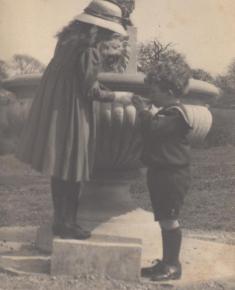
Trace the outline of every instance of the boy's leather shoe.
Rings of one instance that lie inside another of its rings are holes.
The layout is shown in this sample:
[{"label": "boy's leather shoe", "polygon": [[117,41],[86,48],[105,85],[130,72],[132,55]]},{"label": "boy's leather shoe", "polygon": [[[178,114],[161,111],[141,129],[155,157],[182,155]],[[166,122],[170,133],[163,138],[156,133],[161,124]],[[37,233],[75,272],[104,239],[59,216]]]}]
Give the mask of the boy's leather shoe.
[{"label": "boy's leather shoe", "polygon": [[154,272],[151,276],[151,280],[154,281],[159,281],[172,280],[176,280],[181,278],[182,270],[181,264],[180,263],[177,265],[163,265],[162,269],[159,271]]},{"label": "boy's leather shoe", "polygon": [[141,276],[146,277],[151,277],[154,273],[158,273],[158,272],[163,270],[164,265],[162,261],[158,259],[153,261],[151,266],[150,267],[146,267],[141,269]]},{"label": "boy's leather shoe", "polygon": [[76,239],[83,240],[87,239],[91,237],[91,233],[88,231],[82,228],[78,225],[74,224],[75,225],[70,225],[56,226],[58,227],[53,226],[52,231],[53,229],[53,234],[58,236],[63,239]]}]

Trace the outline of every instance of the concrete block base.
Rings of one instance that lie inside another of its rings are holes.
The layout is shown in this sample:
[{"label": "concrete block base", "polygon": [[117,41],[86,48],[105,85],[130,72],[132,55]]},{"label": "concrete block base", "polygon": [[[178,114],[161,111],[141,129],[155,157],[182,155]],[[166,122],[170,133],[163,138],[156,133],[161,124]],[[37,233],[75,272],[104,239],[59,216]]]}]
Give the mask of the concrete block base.
[{"label": "concrete block base", "polygon": [[26,272],[29,273],[44,273],[48,274],[49,273],[50,265],[50,257],[40,256],[1,256],[0,259],[0,267],[4,269],[8,269],[8,268]]},{"label": "concrete block base", "polygon": [[142,248],[140,240],[136,239],[97,235],[93,235],[89,240],[70,240],[54,239],[53,244],[53,250],[51,260],[51,275],[70,275],[74,276],[84,274],[88,274],[104,276],[108,276],[114,279],[130,281],[137,281],[140,279],[141,259],[141,254]]},{"label": "concrete block base", "polygon": [[0,240],[3,241],[21,242],[24,243],[30,243],[35,240],[38,229],[38,227],[30,226],[26,226],[28,227],[0,227]]},{"label": "concrete block base", "polygon": [[37,232],[36,237],[35,244],[36,248],[43,252],[47,253],[51,253],[52,252],[53,236],[51,223],[47,225],[40,226]]}]

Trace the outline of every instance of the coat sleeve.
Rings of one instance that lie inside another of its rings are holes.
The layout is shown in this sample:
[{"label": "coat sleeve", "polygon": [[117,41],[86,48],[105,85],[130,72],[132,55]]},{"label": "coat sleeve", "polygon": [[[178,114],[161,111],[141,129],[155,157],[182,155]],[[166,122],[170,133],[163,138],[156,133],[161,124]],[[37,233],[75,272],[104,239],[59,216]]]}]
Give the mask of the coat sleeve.
[{"label": "coat sleeve", "polygon": [[191,128],[185,120],[179,111],[173,109],[171,110],[163,110],[157,113],[152,120],[150,124],[150,128],[149,130],[150,134],[153,134],[154,136],[165,137],[173,135],[186,135],[189,131]]},{"label": "coat sleeve", "polygon": [[81,75],[81,82],[83,89],[83,94],[86,98],[90,100],[94,100],[104,102],[110,102],[114,100],[115,96],[114,92],[104,89],[103,89],[101,85],[97,79],[100,66],[100,62],[101,62],[99,53],[98,53],[97,49],[93,48],[89,48],[83,52],[80,59]]},{"label": "coat sleeve", "polygon": [[140,124],[141,130],[144,136],[145,136],[146,133],[148,135],[151,125],[153,118],[153,116],[150,111],[146,110],[142,110],[139,114]]}]

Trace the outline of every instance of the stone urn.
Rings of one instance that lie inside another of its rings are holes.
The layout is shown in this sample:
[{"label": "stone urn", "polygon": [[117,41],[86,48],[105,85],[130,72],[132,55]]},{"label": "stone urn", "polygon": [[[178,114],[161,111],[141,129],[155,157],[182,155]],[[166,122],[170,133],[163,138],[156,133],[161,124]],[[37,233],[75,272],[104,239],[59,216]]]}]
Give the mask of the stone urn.
[{"label": "stone urn", "polygon": [[[138,208],[133,201],[130,194],[130,187],[134,180],[139,179],[142,173],[141,165],[139,161],[142,147],[142,143],[136,110],[133,105],[124,106],[116,103],[103,103],[95,102],[97,141],[96,139],[95,167],[93,176],[93,180],[83,185],[83,193],[80,200],[78,218],[79,224],[89,229],[96,234],[114,235],[118,236],[138,238],[142,239],[146,234],[141,230],[146,228],[148,222],[153,227],[153,219],[152,214]],[[5,83],[5,87],[9,90],[14,92],[20,100],[29,103],[35,95],[40,79],[40,75],[33,75],[29,76],[23,76],[9,80]],[[49,224],[40,228],[38,234],[37,244],[39,248],[46,251],[50,251],[51,247],[52,237]],[[109,83],[109,76],[104,74],[103,78],[106,85]]]}]

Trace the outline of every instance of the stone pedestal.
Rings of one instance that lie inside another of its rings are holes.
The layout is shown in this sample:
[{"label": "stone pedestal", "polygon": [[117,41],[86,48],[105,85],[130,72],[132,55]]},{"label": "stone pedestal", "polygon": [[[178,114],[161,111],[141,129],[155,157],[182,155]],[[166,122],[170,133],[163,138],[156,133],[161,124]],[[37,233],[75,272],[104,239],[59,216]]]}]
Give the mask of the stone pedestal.
[{"label": "stone pedestal", "polygon": [[112,222],[115,220],[119,220],[121,216],[124,216],[128,213],[135,209],[136,207],[130,195],[130,190],[131,180],[99,180],[97,181],[92,181],[84,185],[83,192],[82,196],[80,200],[80,205],[79,209],[78,218],[79,223],[87,227],[92,231],[104,224]]},{"label": "stone pedestal", "polygon": [[53,242],[53,253],[51,259],[51,275],[70,275],[74,276],[79,275],[94,275],[106,277],[108,276],[114,279],[132,281],[138,281],[140,277],[141,259],[141,244],[138,240],[132,239],[125,239],[106,236],[93,235],[90,239],[84,241],[78,240],[67,240],[55,239]]},{"label": "stone pedestal", "polygon": [[134,26],[129,26],[128,29],[129,38],[129,42],[131,53],[127,68],[125,72],[125,73],[129,73],[134,74],[132,73],[137,73],[137,60],[138,56],[137,45],[137,28]]}]

